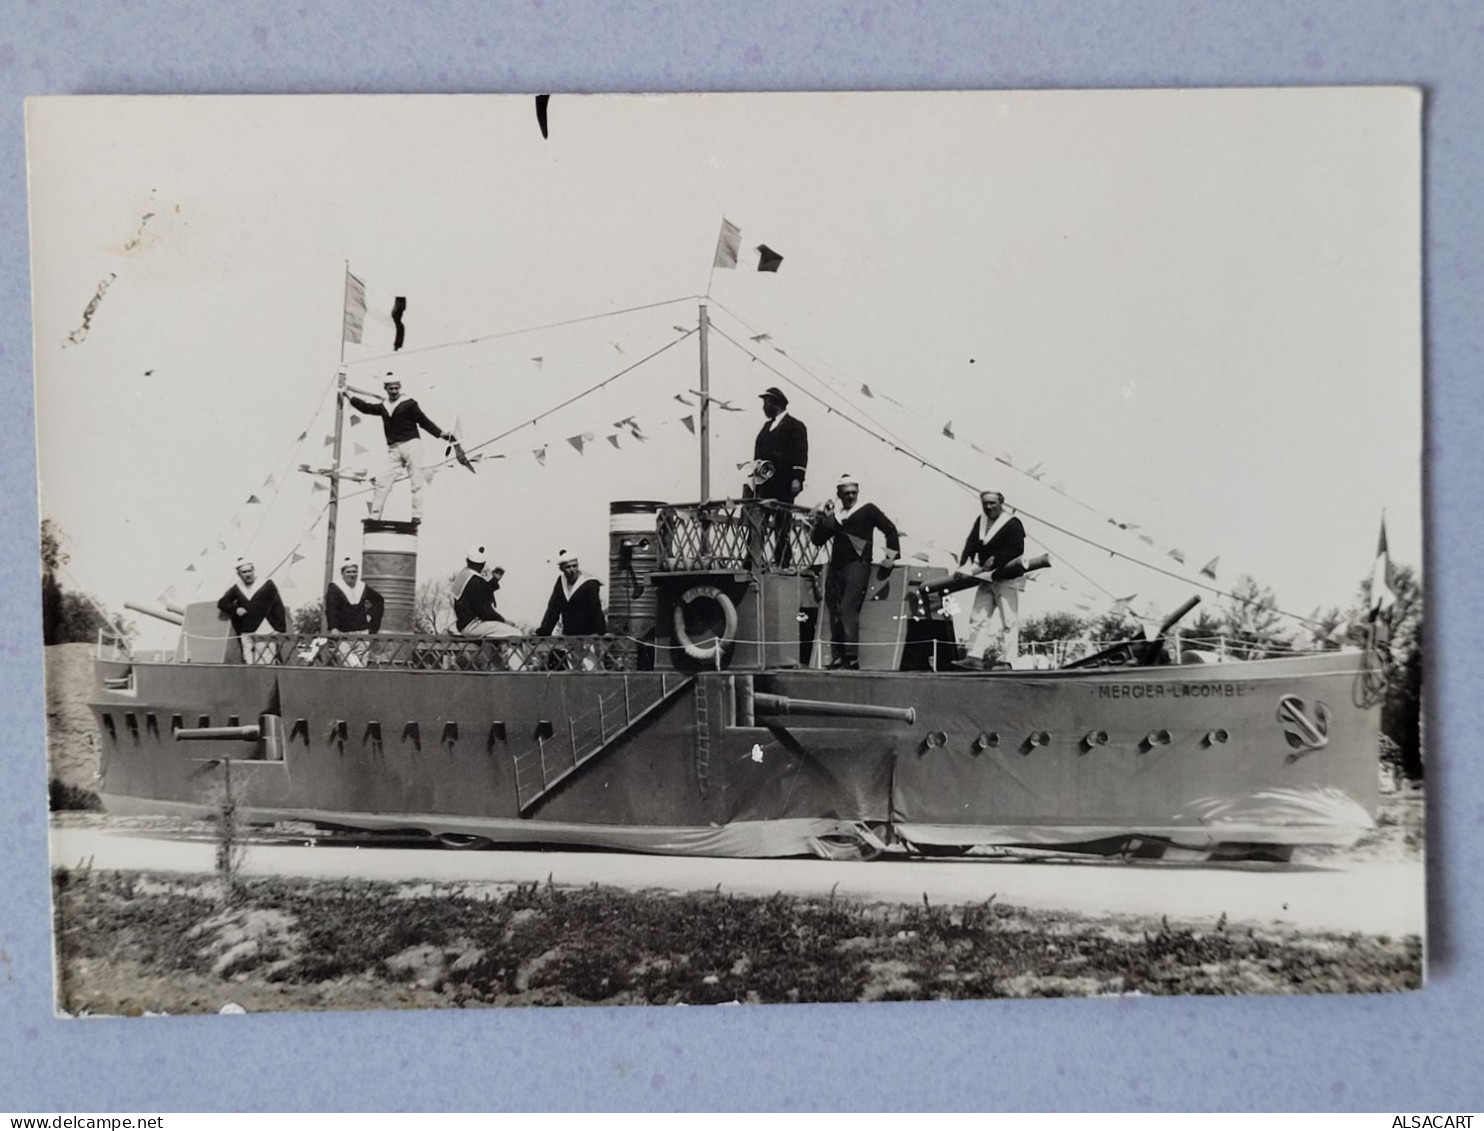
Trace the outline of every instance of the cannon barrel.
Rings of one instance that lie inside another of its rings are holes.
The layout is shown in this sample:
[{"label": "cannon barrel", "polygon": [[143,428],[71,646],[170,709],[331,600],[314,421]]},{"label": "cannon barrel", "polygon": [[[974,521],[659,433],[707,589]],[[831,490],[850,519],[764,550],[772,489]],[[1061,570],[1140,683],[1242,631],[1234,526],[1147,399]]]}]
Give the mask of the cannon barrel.
[{"label": "cannon barrel", "polygon": [[174,731],[174,736],[177,741],[184,740],[253,741],[262,739],[262,728],[256,724],[246,726],[178,728]]},{"label": "cannon barrel", "polygon": [[1165,619],[1160,626],[1156,636],[1161,637],[1201,602],[1199,594],[1191,597]]},{"label": "cannon barrel", "polygon": [[283,762],[285,745],[282,717],[270,713],[260,715],[257,725],[212,727],[178,728],[174,731],[174,740],[239,741],[261,743],[261,748],[251,760]]},{"label": "cannon barrel", "polygon": [[916,714],[914,706],[904,708],[833,701],[798,699],[767,693],[754,693],[753,705],[758,714],[809,715],[860,718],[872,718],[915,723]]},{"label": "cannon barrel", "polygon": [[184,623],[182,610],[177,607],[168,605],[162,608],[151,605],[129,601],[124,601],[124,608],[179,626]]}]

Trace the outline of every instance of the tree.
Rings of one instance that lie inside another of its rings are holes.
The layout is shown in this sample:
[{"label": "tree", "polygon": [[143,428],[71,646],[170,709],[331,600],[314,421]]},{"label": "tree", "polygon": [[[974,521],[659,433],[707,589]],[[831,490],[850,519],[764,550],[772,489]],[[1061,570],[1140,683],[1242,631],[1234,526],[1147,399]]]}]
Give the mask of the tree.
[{"label": "tree", "polygon": [[1314,646],[1321,651],[1335,651],[1342,647],[1346,634],[1343,630],[1353,620],[1354,612],[1343,610],[1337,606],[1332,606],[1329,610],[1317,611],[1311,619],[1311,631],[1314,641]]},{"label": "tree", "polygon": [[65,535],[50,518],[42,520],[41,533],[43,641],[45,645],[96,641],[100,627],[127,639],[133,637],[137,630],[135,626],[109,614],[90,594],[66,590],[57,576],[69,560],[65,545]]},{"label": "tree", "polygon": [[414,632],[426,634],[434,634],[452,632],[454,627],[452,576],[443,576],[419,583],[416,590],[414,609]]},{"label": "tree", "polygon": [[1086,621],[1072,614],[1064,612],[1052,612],[1041,616],[1028,618],[1022,621],[1020,628],[1020,638],[1023,643],[1048,643],[1078,639],[1085,634],[1087,626]]},{"label": "tree", "polygon": [[1213,613],[1208,607],[1201,606],[1193,621],[1183,622],[1178,626],[1183,647],[1191,647],[1208,651],[1217,651],[1223,647],[1223,638],[1225,631],[1225,621],[1219,610]]},{"label": "tree", "polygon": [[300,635],[319,635],[324,631],[323,612],[321,602],[315,601],[300,607],[294,611],[292,619],[291,630]]},{"label": "tree", "polygon": [[[1376,619],[1385,643],[1379,649],[1386,678],[1386,690],[1382,705],[1382,730],[1397,744],[1402,772],[1414,781],[1423,778],[1423,753],[1421,739],[1421,714],[1423,663],[1423,594],[1415,570],[1406,566],[1393,567],[1389,584],[1396,601],[1377,613]],[[1371,579],[1368,575],[1361,583],[1359,607],[1354,614],[1357,620],[1369,620],[1371,604]]]},{"label": "tree", "polygon": [[1142,638],[1142,630],[1136,619],[1121,605],[1085,621],[1085,630],[1097,648],[1102,648],[1115,643]]},{"label": "tree", "polygon": [[63,619],[63,593],[56,574],[68,560],[68,556],[62,546],[60,534],[52,519],[44,518],[41,524],[40,536],[42,569],[42,610],[44,643],[48,645],[61,642],[58,638]]},{"label": "tree", "polygon": [[1238,577],[1219,614],[1223,632],[1231,646],[1244,658],[1259,659],[1285,654],[1292,649],[1292,633],[1283,627],[1284,616],[1278,609],[1276,596],[1271,589],[1260,585],[1253,577],[1244,574]]}]

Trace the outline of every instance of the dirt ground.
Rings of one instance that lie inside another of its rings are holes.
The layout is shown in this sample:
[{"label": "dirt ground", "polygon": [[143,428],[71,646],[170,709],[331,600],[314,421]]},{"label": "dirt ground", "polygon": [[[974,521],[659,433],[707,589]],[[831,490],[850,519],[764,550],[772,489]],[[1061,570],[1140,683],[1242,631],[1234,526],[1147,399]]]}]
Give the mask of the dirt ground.
[{"label": "dirt ground", "polygon": [[214,878],[58,870],[55,882],[61,965],[58,1008],[71,1015],[604,1004],[701,1004],[1240,993],[1396,992],[1421,986],[1421,939],[1236,926],[1223,921],[1193,925],[1146,917],[1086,917],[1003,906],[992,899],[960,906],[864,904],[844,899],[568,888],[547,884],[421,884],[276,878],[244,881],[232,903]]}]

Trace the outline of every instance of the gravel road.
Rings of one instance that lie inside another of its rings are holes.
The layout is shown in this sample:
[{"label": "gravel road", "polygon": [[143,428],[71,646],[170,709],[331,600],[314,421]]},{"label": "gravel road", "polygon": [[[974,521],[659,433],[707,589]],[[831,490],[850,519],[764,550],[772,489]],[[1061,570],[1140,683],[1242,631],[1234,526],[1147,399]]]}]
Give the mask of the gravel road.
[{"label": "gravel road", "polygon": [[[838,895],[863,901],[916,902],[926,894],[935,905],[974,902],[991,897],[1018,906],[1091,915],[1167,915],[1173,920],[1213,920],[1224,913],[1234,923],[1286,924],[1296,928],[1392,935],[1423,934],[1425,918],[1423,865],[1419,862],[1358,861],[1319,867],[991,860],[908,861],[740,860],[565,851],[452,851],[435,849],[255,844],[246,849],[245,874],[435,882],[554,882],[565,885],[603,884],[632,890],[655,888],[679,891],[720,890],[742,894]],[[117,828],[63,826],[52,829],[52,860],[59,866],[89,865],[101,869],[205,873],[213,869],[214,846],[207,838],[186,839]]]}]

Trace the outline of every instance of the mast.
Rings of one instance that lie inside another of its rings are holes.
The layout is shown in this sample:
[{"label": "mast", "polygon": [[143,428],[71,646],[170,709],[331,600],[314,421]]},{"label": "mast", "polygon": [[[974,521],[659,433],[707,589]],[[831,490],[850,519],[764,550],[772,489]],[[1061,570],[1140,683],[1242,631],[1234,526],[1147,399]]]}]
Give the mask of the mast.
[{"label": "mast", "polygon": [[709,322],[707,306],[703,301],[699,308],[699,349],[701,405],[700,416],[700,502],[705,503],[710,499],[710,440],[709,431],[710,409],[708,340]]},{"label": "mast", "polygon": [[[334,566],[335,560],[343,428],[343,399],[347,382],[344,360],[345,333],[342,329],[340,340],[340,362],[338,371],[334,413],[335,419],[329,492],[326,543],[325,576],[321,593],[327,592],[335,577]],[[346,260],[344,286],[343,309],[348,308],[350,276]]]}]

